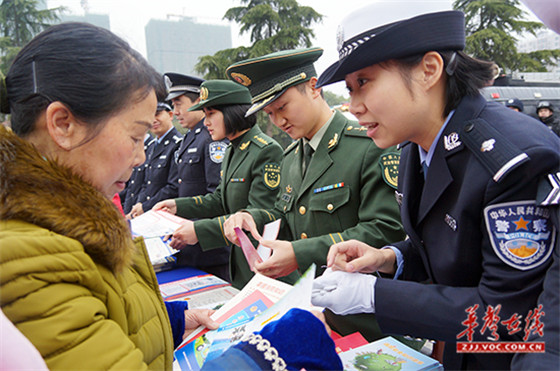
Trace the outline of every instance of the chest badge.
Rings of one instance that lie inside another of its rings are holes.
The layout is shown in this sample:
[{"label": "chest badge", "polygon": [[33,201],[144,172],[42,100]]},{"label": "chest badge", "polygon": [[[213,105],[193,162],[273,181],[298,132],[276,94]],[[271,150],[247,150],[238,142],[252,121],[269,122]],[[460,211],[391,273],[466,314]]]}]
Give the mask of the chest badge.
[{"label": "chest badge", "polygon": [[445,223],[454,231],[458,230],[457,229],[457,222],[453,217],[448,214],[446,214],[445,217]]},{"label": "chest badge", "polygon": [[450,151],[460,146],[463,143],[459,140],[459,136],[458,133],[454,132],[450,134],[445,136],[444,137],[444,146],[447,151]]}]

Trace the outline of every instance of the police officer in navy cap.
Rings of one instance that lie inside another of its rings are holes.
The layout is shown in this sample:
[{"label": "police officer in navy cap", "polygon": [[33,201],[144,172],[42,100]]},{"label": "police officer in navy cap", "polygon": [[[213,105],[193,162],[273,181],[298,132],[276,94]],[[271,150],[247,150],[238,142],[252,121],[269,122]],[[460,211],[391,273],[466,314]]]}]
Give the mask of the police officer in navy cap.
[{"label": "police officer in navy cap", "polygon": [[540,120],[542,122],[554,132],[558,135],[560,135],[560,121],[555,117],[554,112],[554,108],[552,104],[548,101],[541,101],[537,103],[536,113]]},{"label": "police officer in navy cap", "polygon": [[[224,234],[223,223],[230,214],[240,210],[256,208],[268,208],[274,205],[279,188],[280,178],[280,163],[283,151],[281,146],[276,141],[264,134],[256,123],[256,115],[244,116],[251,105],[251,96],[247,88],[230,80],[207,80],[201,84],[200,102],[190,108],[191,111],[203,109],[206,114],[205,123],[215,141],[227,138],[232,142],[226,152],[222,167],[222,181],[215,192],[204,196],[186,197],[162,201],[154,206],[155,210],[162,209],[188,219],[199,218],[200,220],[184,222],[173,234],[170,246],[178,250],[189,244],[198,243],[205,251],[222,247],[227,240]],[[237,288],[242,289],[254,275],[241,248],[232,245],[230,260],[231,284]]]},{"label": "police officer in navy cap", "polygon": [[[217,141],[213,141],[204,123],[204,111],[189,111],[189,108],[200,102],[200,86],[204,80],[200,78],[176,73],[165,73],[164,77],[168,93],[167,99],[173,103],[173,112],[182,127],[188,130],[180,146],[174,155],[174,161],[177,167],[178,175],[178,195],[169,198],[202,196],[215,191],[221,180],[220,174],[221,166],[229,141],[226,139]],[[197,244],[181,251],[178,255],[178,264],[182,266],[194,266],[229,280],[229,248],[224,247],[205,252]]]},{"label": "police officer in navy cap", "polygon": [[155,136],[154,142],[151,146],[146,158],[143,182],[138,194],[137,201],[127,215],[131,218],[138,216],[152,208],[157,202],[177,195],[177,167],[173,160],[175,151],[178,149],[183,137],[173,125],[172,120],[173,114],[170,106],[164,102],[159,102],[157,106],[155,117],[150,130]]},{"label": "police officer in navy cap", "polygon": [[[132,208],[137,202],[139,192],[143,184],[145,170],[148,166],[147,161],[142,164],[133,168],[131,176],[125,189],[119,193],[124,213],[129,214]],[[151,152],[151,148],[156,142],[156,140],[150,133],[146,133],[144,140],[144,151],[147,155]]]},{"label": "police officer in navy cap", "polygon": [[[464,15],[458,11],[440,11],[422,14],[402,14],[413,9],[414,1],[408,7],[401,1],[375,3],[352,14],[343,21],[339,41],[339,59],[320,76],[318,86],[344,80],[350,92],[350,109],[373,140],[382,148],[400,143],[402,148],[397,195],[407,239],[387,246],[371,246],[355,241],[346,241],[331,246],[327,265],[332,268],[315,280],[312,300],[315,305],[327,307],[340,314],[364,312],[375,313],[381,330],[386,333],[410,335],[445,341],[443,363],[444,369],[509,369],[514,353],[500,352],[490,353],[468,352],[482,342],[524,342],[524,336],[533,336],[546,343],[546,352],[535,355],[540,361],[529,369],[558,369],[559,314],[558,293],[558,263],[551,267],[553,250],[558,243],[558,231],[553,222],[560,198],[560,139],[535,119],[515,112],[498,103],[486,101],[478,91],[493,76],[492,63],[474,59],[462,52],[465,44]],[[539,299],[544,283],[557,292]],[[376,271],[390,276],[377,276],[359,273]],[[542,329],[543,314],[548,324]],[[384,15],[394,15],[390,21]]]},{"label": "police officer in navy cap", "polygon": [[507,100],[505,106],[518,112],[523,112],[524,107],[522,101],[517,98],[511,98]]}]

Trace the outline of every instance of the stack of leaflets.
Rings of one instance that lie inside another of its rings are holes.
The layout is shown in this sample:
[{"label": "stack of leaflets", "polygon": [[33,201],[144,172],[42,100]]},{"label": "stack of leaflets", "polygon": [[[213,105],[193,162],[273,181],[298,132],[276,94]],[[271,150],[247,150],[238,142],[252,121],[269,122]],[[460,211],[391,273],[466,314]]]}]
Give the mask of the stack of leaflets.
[{"label": "stack of leaflets", "polygon": [[211,331],[201,327],[192,332],[175,351],[175,357],[174,370],[199,370],[205,361],[216,358],[231,346],[236,344],[246,336],[263,328],[268,322],[278,319],[291,309],[296,308],[311,310],[311,295],[312,283],[315,276],[315,265],[312,265],[302,276],[294,286],[264,276],[257,273],[237,295],[213,314],[212,318],[220,324],[219,328]]},{"label": "stack of leaflets", "polygon": [[190,309],[217,309],[232,299],[240,291],[230,285],[231,284],[224,280],[211,274],[204,274],[162,284],[159,285],[162,296],[165,301],[187,301]]},{"label": "stack of leaflets", "polygon": [[149,211],[131,220],[130,224],[133,236],[143,236],[145,241],[146,247],[152,264],[156,272],[171,269],[176,266],[176,258],[174,255],[177,251],[169,246],[170,238],[168,241],[167,236],[172,235],[182,224],[186,220],[182,218],[162,210],[156,211]]},{"label": "stack of leaflets", "polygon": [[435,359],[429,357],[417,351],[390,336],[365,345],[360,346],[356,348],[348,350],[339,354],[343,364],[344,370],[352,371],[355,370],[386,370],[415,371],[438,370],[443,370],[443,366]]}]

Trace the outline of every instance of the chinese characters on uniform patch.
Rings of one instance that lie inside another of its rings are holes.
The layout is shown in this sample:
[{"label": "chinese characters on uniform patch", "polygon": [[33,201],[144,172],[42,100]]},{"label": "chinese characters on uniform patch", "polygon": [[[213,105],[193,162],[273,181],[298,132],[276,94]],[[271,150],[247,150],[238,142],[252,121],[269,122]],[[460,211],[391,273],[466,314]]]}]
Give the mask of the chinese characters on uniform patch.
[{"label": "chinese characters on uniform patch", "polygon": [[[522,315],[515,313],[508,318],[503,320],[500,316],[501,305],[487,307],[482,320],[484,321],[480,330],[480,335],[488,334],[487,339],[490,341],[484,342],[473,342],[473,336],[477,328],[480,324],[478,321],[477,311],[480,305],[476,304],[466,309],[467,317],[461,324],[467,328],[456,336],[458,340],[466,337],[467,342],[457,342],[456,349],[457,353],[545,353],[545,342],[526,342],[532,333],[540,337],[544,337],[544,323],[541,322],[541,317],[545,315],[542,304],[532,310],[530,310],[524,320]],[[499,342],[500,337],[498,333],[498,329],[501,324],[507,331],[507,335],[512,335],[524,330],[523,342]],[[526,323],[521,328],[523,320]]]},{"label": "chinese characters on uniform patch", "polygon": [[534,201],[518,201],[488,206],[484,209],[484,214],[489,238],[497,256],[508,265],[520,270],[528,270],[544,264],[551,256],[556,237],[555,228],[550,218],[550,211],[546,208],[537,206]]}]

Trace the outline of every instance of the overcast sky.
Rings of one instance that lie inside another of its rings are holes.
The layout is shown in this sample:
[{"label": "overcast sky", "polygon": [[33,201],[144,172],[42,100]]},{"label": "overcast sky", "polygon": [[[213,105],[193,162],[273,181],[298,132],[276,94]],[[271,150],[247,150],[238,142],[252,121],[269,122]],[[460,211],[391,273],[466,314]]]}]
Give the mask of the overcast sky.
[{"label": "overcast sky", "polygon": [[[145,33],[144,28],[150,19],[166,19],[170,16],[181,15],[195,17],[198,23],[225,24],[231,24],[233,47],[250,45],[248,34],[239,35],[239,29],[236,23],[230,23],[222,20],[223,15],[230,8],[242,5],[240,0],[134,0],[47,0],[48,7],[66,6],[69,14],[84,15],[84,10],[80,4],[87,1],[90,13],[109,14],[111,26],[111,30],[126,40],[142,54],[146,57]],[[353,11],[371,3],[376,0],[298,0],[299,5],[310,6],[324,16],[322,23],[315,26],[315,39],[312,45],[324,48],[324,55],[316,62],[316,69],[319,74],[339,58],[336,48],[336,34],[339,23],[345,16]],[[440,9],[451,9],[451,0],[377,0],[395,5],[401,3],[403,13],[413,12],[418,13],[426,12],[426,9],[436,7]],[[343,83],[336,83],[330,90],[338,94],[346,95]]]}]

